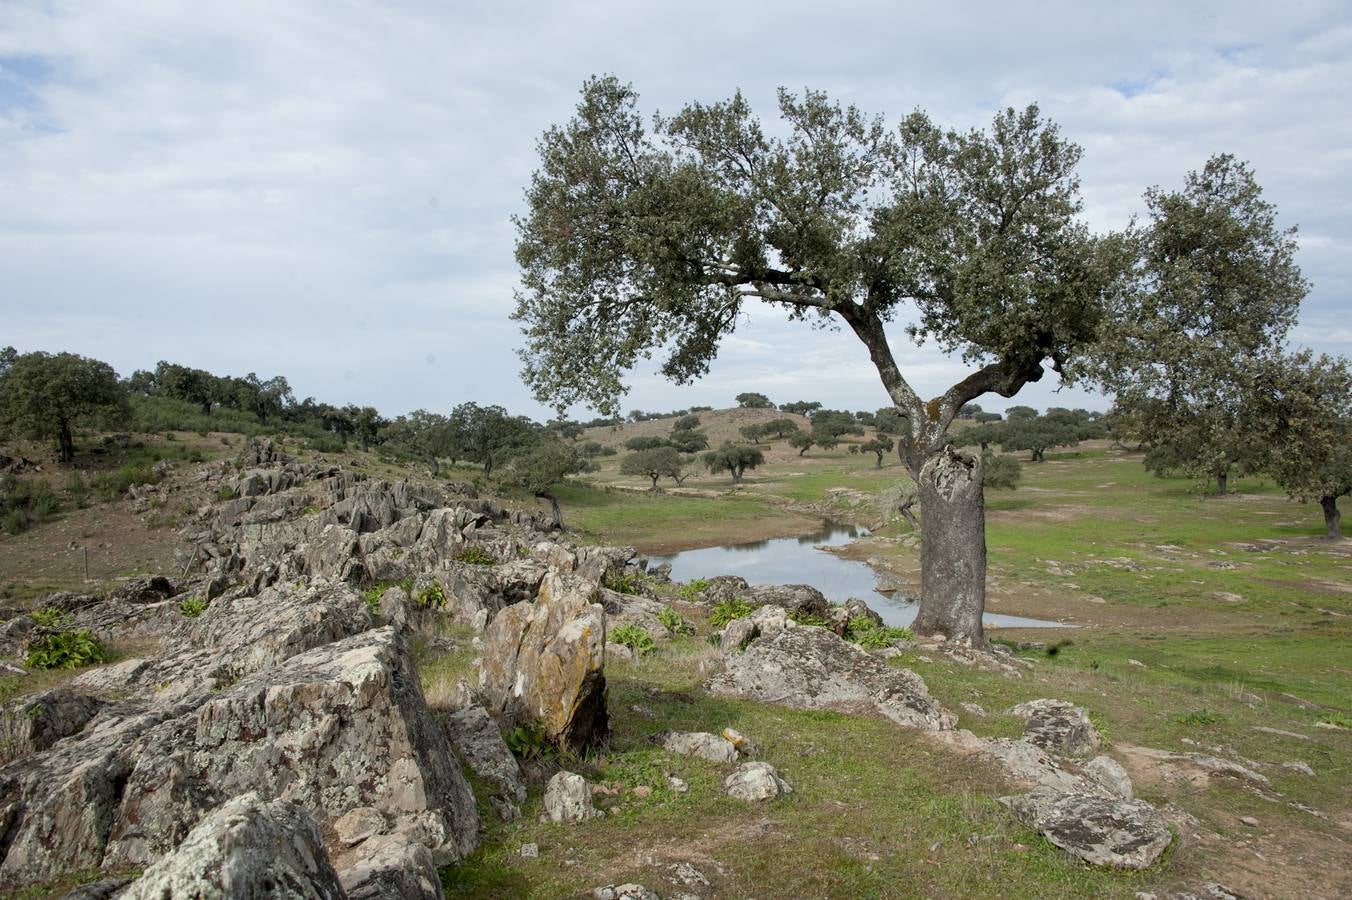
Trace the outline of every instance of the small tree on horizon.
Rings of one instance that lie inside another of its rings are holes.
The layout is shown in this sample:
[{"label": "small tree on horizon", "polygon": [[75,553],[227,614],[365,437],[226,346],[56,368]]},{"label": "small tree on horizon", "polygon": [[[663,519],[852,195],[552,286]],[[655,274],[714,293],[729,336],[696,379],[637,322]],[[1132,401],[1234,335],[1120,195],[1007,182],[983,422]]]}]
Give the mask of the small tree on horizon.
[{"label": "small tree on horizon", "polygon": [[16,438],[55,439],[60,461],[67,465],[74,460],[74,432],[79,428],[94,424],[97,419],[129,415],[125,390],[111,366],[101,361],[69,353],[34,352],[20,355],[12,348],[6,348],[0,358],[5,362],[0,371],[0,434]]}]

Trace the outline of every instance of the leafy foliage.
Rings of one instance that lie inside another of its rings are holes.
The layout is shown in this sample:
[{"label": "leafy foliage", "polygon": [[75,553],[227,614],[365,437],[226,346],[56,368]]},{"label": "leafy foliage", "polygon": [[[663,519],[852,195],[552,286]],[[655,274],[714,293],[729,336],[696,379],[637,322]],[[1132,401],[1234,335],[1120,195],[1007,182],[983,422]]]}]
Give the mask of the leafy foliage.
[{"label": "leafy foliage", "polygon": [[732,598],[717,602],[711,612],[710,619],[711,625],[716,628],[722,628],[734,619],[746,617],[752,613],[755,607],[749,602],[741,598]]},{"label": "leafy foliage", "polygon": [[651,479],[652,488],[656,490],[659,477],[668,477],[679,480],[683,471],[684,461],[676,448],[669,446],[661,446],[656,448],[644,450],[630,454],[621,460],[620,470],[621,474],[643,476]]},{"label": "leafy foliage", "polygon": [[62,462],[70,463],[74,456],[74,430],[96,423],[98,417],[112,417],[127,410],[126,393],[111,366],[103,362],[69,353],[50,354],[41,352],[18,354],[6,347],[6,364],[0,371],[0,436],[56,439]]},{"label": "leafy foliage", "polygon": [[44,670],[57,669],[72,669],[88,665],[102,663],[108,661],[108,652],[88,629],[71,631],[59,631],[41,635],[29,643],[26,658],[27,665],[31,668]]},{"label": "leafy foliage", "polygon": [[703,456],[704,465],[712,473],[726,471],[731,474],[734,482],[740,482],[746,470],[756,468],[765,462],[764,454],[758,448],[726,442],[717,449],[707,452]]},{"label": "leafy foliage", "polygon": [[61,510],[60,500],[47,481],[39,479],[20,479],[13,475],[0,476],[0,531],[11,534],[17,534],[48,519]]},{"label": "leafy foliage", "polygon": [[671,633],[677,635],[686,634],[692,636],[695,632],[693,625],[686,620],[668,604],[658,614],[658,618],[662,625]]},{"label": "leafy foliage", "polygon": [[908,641],[914,637],[910,628],[878,625],[866,617],[856,616],[850,620],[846,630],[846,639],[851,641],[868,650],[880,649],[891,646],[897,641]]},{"label": "leafy foliage", "polygon": [[547,739],[542,723],[533,721],[517,726],[504,734],[504,740],[509,750],[516,756],[523,759],[532,759],[551,754],[554,749]]},{"label": "leafy foliage", "polygon": [[459,562],[475,565],[497,565],[497,559],[487,550],[478,546],[467,546],[454,554],[454,559]]},{"label": "leafy foliage", "polygon": [[688,600],[697,600],[705,589],[707,588],[709,583],[707,579],[695,579],[680,585],[677,589],[677,593],[684,598]]},{"label": "leafy foliage", "polygon": [[31,617],[36,625],[43,627],[57,629],[64,628],[68,620],[65,613],[53,607],[43,607],[32,612]]},{"label": "leafy foliage", "polygon": [[199,616],[207,609],[208,605],[207,601],[199,597],[190,597],[180,602],[179,609],[181,615],[188,618],[195,618]]},{"label": "leafy foliage", "polygon": [[633,595],[640,595],[645,579],[643,575],[636,571],[607,572],[602,581],[604,587],[622,594]]},{"label": "leafy foliage", "polygon": [[611,630],[606,637],[608,641],[626,646],[639,655],[646,655],[656,650],[655,641],[645,629],[633,624],[623,624]]},{"label": "leafy foliage", "polygon": [[414,598],[415,602],[422,606],[438,609],[443,608],[446,604],[446,598],[440,583],[433,581],[416,594]]}]

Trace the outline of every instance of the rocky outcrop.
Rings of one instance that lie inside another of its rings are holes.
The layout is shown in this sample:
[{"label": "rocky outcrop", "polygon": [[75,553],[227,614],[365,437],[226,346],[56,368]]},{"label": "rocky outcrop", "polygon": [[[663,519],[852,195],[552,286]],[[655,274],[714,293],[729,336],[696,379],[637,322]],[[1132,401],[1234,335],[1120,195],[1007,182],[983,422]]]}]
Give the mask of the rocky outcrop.
[{"label": "rocky outcrop", "polygon": [[832,607],[830,603],[820,591],[808,585],[750,585],[742,578],[735,576],[721,576],[710,580],[703,593],[710,602],[715,603],[732,599],[742,599],[756,606],[775,606],[792,615],[806,615],[827,618],[831,615]]},{"label": "rocky outcrop", "polygon": [[509,821],[518,817],[527,794],[525,780],[519,764],[504,740],[497,724],[482,706],[471,704],[449,713],[444,722],[451,745],[476,775],[494,785],[496,791],[489,799],[493,807],[503,819]]},{"label": "rocky outcrop", "polygon": [[104,704],[98,698],[74,692],[65,688],[56,688],[9,702],[0,713],[0,762],[7,762],[49,748],[59,740],[80,732]]},{"label": "rocky outcrop", "polygon": [[234,898],[263,897],[334,900],[346,896],[337,874],[327,855],[317,823],[311,815],[296,804],[282,800],[265,801],[256,793],[247,793],[226,802],[201,821],[171,854],[157,860],[119,896],[123,900],[161,900],[165,898],[198,898],[202,900],[230,900]]},{"label": "rocky outcrop", "polygon": [[132,698],[102,704],[91,720],[44,751],[0,768],[0,828],[6,835],[0,882],[23,883],[47,879],[74,868],[141,867],[174,850],[203,816],[245,792],[297,802],[322,823],[334,820],[355,807],[374,807],[389,819],[391,829],[409,834],[448,863],[474,847],[477,824],[473,798],[442,732],[431,719],[404,649],[392,627],[374,630],[364,603],[348,586],[319,584],[293,590],[274,588],[257,597],[213,605],[181,635],[182,649],[163,657],[129,660],[81,674],[73,690]]},{"label": "rocky outcrop", "polygon": [[1039,787],[1025,795],[1000,798],[1019,818],[1058,847],[1094,865],[1131,869],[1143,869],[1155,862],[1170,844],[1172,836],[1163,817],[1150,805],[1141,801],[1110,798],[1098,794],[1060,791]]},{"label": "rocky outcrop", "polygon": [[1024,740],[1046,750],[1073,756],[1081,756],[1097,753],[1103,741],[1084,710],[1066,701],[1051,699],[1038,699],[1019,704],[1010,710],[1011,714],[1025,721]]},{"label": "rocky outcrop", "polygon": [[724,670],[709,681],[708,687],[713,694],[741,696],[803,709],[831,709],[848,713],[876,713],[904,726],[930,730],[952,730],[957,718],[932,699],[922,679],[912,671],[892,666],[824,628],[799,626],[786,618],[782,609],[766,609],[729,624],[722,639]]},{"label": "rocky outcrop", "polygon": [[353,851],[339,856],[335,861],[340,881],[349,900],[442,900],[444,895],[439,874],[432,855],[425,846],[403,833],[374,835]]},{"label": "rocky outcrop", "polygon": [[484,633],[478,687],[490,712],[506,727],[537,722],[547,739],[566,751],[579,751],[604,741],[609,733],[603,668],[606,626],[604,609],[591,601],[596,589],[595,583],[574,575],[551,573],[544,578],[534,604],[516,604],[505,609],[494,618]]},{"label": "rocky outcrop", "polygon": [[333,821],[355,807],[371,807],[385,815],[395,830],[410,834],[443,862],[458,860],[474,848],[478,823],[472,793],[422,698],[416,676],[392,628],[386,627],[323,646],[241,680],[194,710],[147,731],[130,750],[135,761],[125,779],[124,795],[109,835],[105,863],[141,866],[177,844],[186,826],[226,797],[249,790],[298,802],[322,821]]}]

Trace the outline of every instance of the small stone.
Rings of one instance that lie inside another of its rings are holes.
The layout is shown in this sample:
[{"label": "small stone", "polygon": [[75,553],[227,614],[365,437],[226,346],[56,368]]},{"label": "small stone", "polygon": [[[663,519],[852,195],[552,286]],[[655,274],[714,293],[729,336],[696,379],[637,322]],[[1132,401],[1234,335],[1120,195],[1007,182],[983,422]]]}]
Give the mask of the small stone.
[{"label": "small stone", "polygon": [[594,900],[659,900],[658,895],[644,886],[636,883],[627,883],[620,885],[611,885],[595,888],[592,893]]},{"label": "small stone", "polygon": [[668,752],[701,758],[714,762],[731,763],[738,761],[738,753],[736,745],[724,737],[705,732],[684,732],[675,731],[658,733],[653,739]]},{"label": "small stone", "polygon": [[1256,827],[1260,824],[1257,819],[1251,816],[1244,816],[1240,818],[1240,822],[1245,825],[1252,827]]},{"label": "small stone", "polygon": [[1128,658],[1127,661],[1130,665],[1141,668],[1149,668],[1146,664],[1138,660],[1132,658]]},{"label": "small stone", "polygon": [[775,768],[766,762],[744,762],[739,768],[725,779],[724,784],[726,793],[733,798],[748,801],[758,801],[770,799],[792,791],[791,786],[779,776]]},{"label": "small stone", "polygon": [[681,778],[673,775],[667,775],[667,782],[669,789],[678,794],[683,794],[689,792],[689,786],[688,782]]},{"label": "small stone", "polygon": [[738,753],[744,756],[750,756],[755,755],[756,749],[751,741],[735,729],[728,727],[722,731],[721,736],[735,747]]},{"label": "small stone", "polygon": [[983,707],[978,704],[971,702],[963,702],[959,704],[961,709],[970,714],[979,718],[986,718],[988,714]]},{"label": "small stone", "polygon": [[637,798],[645,799],[651,796],[652,792],[652,788],[646,785],[640,785],[635,787],[631,790],[631,794]]},{"label": "small stone", "polygon": [[697,868],[689,862],[678,862],[667,867],[671,873],[669,879],[673,884],[709,886],[710,882],[707,877]]},{"label": "small stone", "polygon": [[1282,763],[1282,767],[1309,776],[1315,776],[1314,770],[1306,763],[1297,761],[1288,761]]},{"label": "small stone", "polygon": [[545,813],[549,821],[559,824],[570,824],[584,821],[602,815],[592,804],[592,794],[586,781],[581,775],[560,770],[547,783],[544,799]]},{"label": "small stone", "polygon": [[535,859],[539,857],[539,845],[536,843],[526,843],[520,846],[520,855],[522,858]]}]

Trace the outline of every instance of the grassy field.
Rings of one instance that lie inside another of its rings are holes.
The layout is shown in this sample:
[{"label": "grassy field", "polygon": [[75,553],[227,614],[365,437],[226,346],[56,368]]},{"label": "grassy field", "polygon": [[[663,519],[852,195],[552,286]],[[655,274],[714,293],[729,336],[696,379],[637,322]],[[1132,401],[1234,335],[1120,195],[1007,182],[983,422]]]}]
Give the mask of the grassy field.
[{"label": "grassy field", "polygon": [[[1318,506],[1294,504],[1261,479],[1240,479],[1224,498],[1187,479],[1158,479],[1144,470],[1140,456],[1095,443],[1026,465],[1020,489],[989,496],[990,609],[1076,623],[1073,633],[1001,630],[1002,638],[1056,645],[1020,652],[1034,668],[1014,680],[914,652],[897,661],[918,670],[944,705],[980,704],[990,715],[962,714],[961,726],[983,735],[1017,736],[1021,726],[1006,710],[1020,701],[1049,695],[1087,708],[1146,799],[1168,812],[1180,836],[1166,861],[1136,876],[1081,867],[1011,820],[995,801],[1002,788],[997,776],[884,723],[709,698],[700,687],[707,653],[697,640],[678,643],[639,663],[611,667],[611,709],[618,735],[609,755],[569,763],[597,780],[653,787],[650,798],[626,796],[618,815],[567,829],[535,823],[495,825],[483,850],[450,878],[453,896],[568,895],[598,884],[637,879],[662,893],[667,864],[690,859],[711,878],[716,896],[1123,896],[1219,881],[1248,896],[1342,897],[1352,893],[1352,840],[1352,731],[1352,692],[1352,540],[1326,541]],[[883,470],[843,446],[831,452],[767,448],[768,463],[735,488],[726,476],[699,475],[659,496],[643,493],[641,480],[621,478],[612,457],[590,486],[572,486],[563,504],[585,539],[628,542],[656,552],[672,534],[692,534],[703,544],[741,540],[752,525],[764,533],[791,533],[798,519],[824,515],[877,525],[879,491],[906,478],[893,458]],[[728,724],[751,736],[796,787],[793,796],[752,811],[727,802],[716,790],[721,768],[665,756],[645,740],[662,727],[718,730]],[[1266,788],[1230,778],[1190,779],[1143,764],[1136,747],[1207,753],[1250,762],[1271,781]],[[852,549],[904,578],[918,578],[918,553],[908,531],[889,524]],[[691,781],[689,796],[664,792],[666,771]],[[522,860],[516,852],[522,842],[540,843],[540,860]],[[633,428],[662,433],[654,421],[610,435],[620,443]]]},{"label": "grassy field", "polygon": [[[944,705],[979,704],[989,715],[961,711],[961,726],[982,735],[1018,735],[1009,706],[1036,697],[1059,697],[1085,706],[1135,779],[1139,794],[1166,811],[1179,837],[1164,862],[1138,875],[1089,870],[1014,821],[996,799],[1008,790],[998,773],[885,722],[709,697],[701,687],[713,662],[706,610],[671,599],[700,633],[663,644],[653,656],[607,667],[615,741],[603,754],[557,761],[617,790],[606,817],[567,828],[540,823],[538,790],[518,823],[502,824],[485,804],[484,845],[467,863],[445,872],[450,896],[574,896],[606,883],[641,881],[664,896],[682,889],[713,897],[1124,897],[1218,881],[1249,897],[1343,897],[1352,890],[1352,541],[1325,541],[1318,507],[1292,503],[1260,479],[1240,479],[1229,497],[1213,497],[1191,481],[1149,476],[1137,455],[1092,444],[1026,465],[1020,489],[988,496],[989,608],[1075,623],[1071,632],[1000,630],[1001,639],[1045,644],[1019,652],[1033,667],[1018,680],[976,670],[935,655],[911,652],[896,661],[918,671]],[[603,470],[558,494],[574,540],[629,544],[650,552],[808,532],[825,516],[877,526],[880,492],[907,479],[893,457],[879,470],[873,456],[813,448],[804,456],[778,442],[764,449],[769,461],[735,488],[728,477],[701,473],[659,495],[618,474],[618,457],[603,458]],[[85,587],[71,543],[91,546],[95,581],[165,568],[173,533],[164,523],[209,498],[173,494],[164,507],[133,512],[126,501],[68,502],[54,519],[17,536],[0,536],[0,593],[22,600],[54,588]],[[762,806],[735,804],[719,790],[726,767],[663,754],[648,738],[663,728],[718,730],[727,725],[746,733],[795,788],[792,795]],[[1183,777],[1143,763],[1139,747],[1206,753],[1252,764],[1270,783],[1257,787],[1240,779]],[[132,463],[199,452],[207,461],[232,456],[239,445],[189,433],[155,438],[127,457],[102,457],[88,478]],[[906,581],[918,579],[915,535],[893,522],[848,550]],[[459,652],[421,659],[425,691],[435,705],[445,698],[475,653],[462,633]],[[339,455],[301,452],[305,460],[340,462],[379,477],[424,477],[419,470],[349,450]],[[767,414],[759,411],[702,414],[715,436]],[[713,884],[680,888],[668,880],[677,861],[694,864]],[[661,421],[604,431],[609,443],[670,427]],[[458,465],[442,476],[471,481],[478,471]],[[687,794],[668,788],[668,773],[690,782]],[[524,843],[539,844],[538,859],[519,855]],[[507,502],[526,507],[539,501],[507,495]],[[0,694],[19,690],[2,679]]]}]

